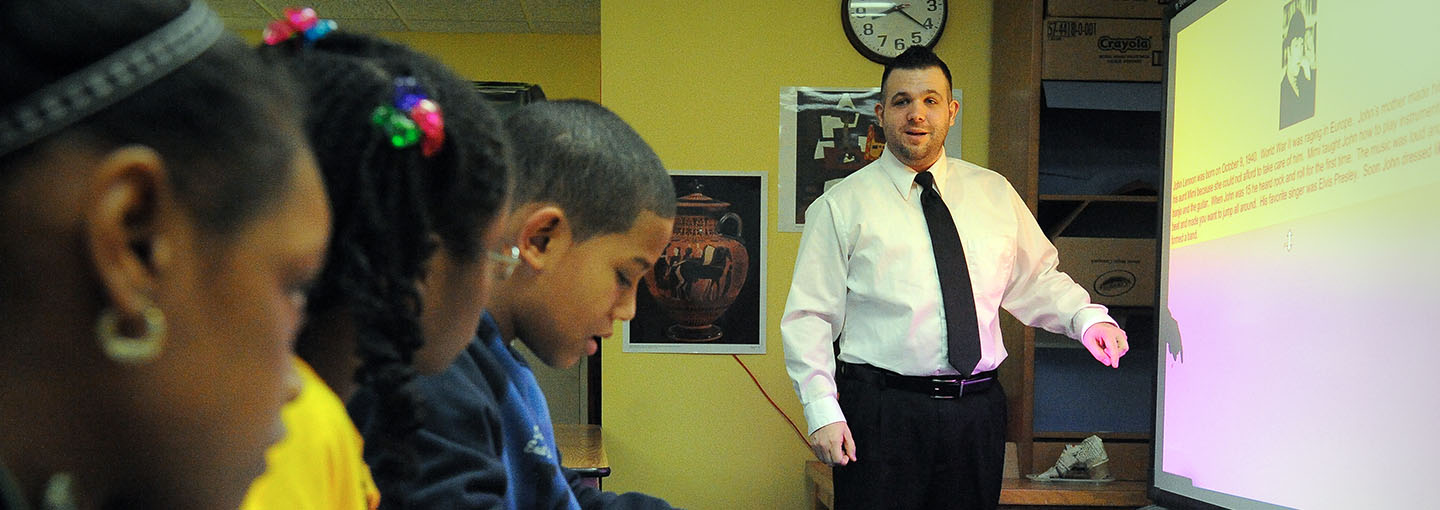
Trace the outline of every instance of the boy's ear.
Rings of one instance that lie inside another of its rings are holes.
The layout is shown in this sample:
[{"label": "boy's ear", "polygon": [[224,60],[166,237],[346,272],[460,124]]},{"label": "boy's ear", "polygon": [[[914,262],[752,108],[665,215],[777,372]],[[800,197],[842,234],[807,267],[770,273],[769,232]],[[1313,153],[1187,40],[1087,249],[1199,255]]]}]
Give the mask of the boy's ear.
[{"label": "boy's ear", "polygon": [[163,231],[161,214],[166,192],[166,179],[163,158],[149,147],[131,146],[116,150],[102,157],[90,180],[83,212],[85,221],[85,240],[92,263],[105,291],[109,302],[122,317],[138,317],[145,308],[153,304],[152,299],[164,266],[170,262],[171,249]]},{"label": "boy's ear", "polygon": [[554,205],[545,205],[533,209],[523,216],[517,236],[521,262],[536,271],[542,271],[569,248],[572,240],[571,225],[563,210]]}]

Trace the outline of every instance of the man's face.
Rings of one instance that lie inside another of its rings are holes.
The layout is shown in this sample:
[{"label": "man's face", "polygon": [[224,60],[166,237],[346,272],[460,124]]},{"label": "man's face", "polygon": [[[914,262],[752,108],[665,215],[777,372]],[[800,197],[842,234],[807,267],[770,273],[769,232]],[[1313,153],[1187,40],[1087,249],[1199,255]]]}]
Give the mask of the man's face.
[{"label": "man's face", "polygon": [[1305,41],[1304,37],[1296,37],[1291,39],[1286,47],[1287,73],[1291,78],[1299,78],[1300,64],[1305,55]]},{"label": "man's face", "polygon": [[882,86],[883,98],[876,106],[876,114],[884,131],[887,147],[901,162],[916,170],[928,169],[940,156],[949,128],[953,123],[960,106],[951,96],[949,84],[939,67],[930,67],[922,69],[894,69]]}]

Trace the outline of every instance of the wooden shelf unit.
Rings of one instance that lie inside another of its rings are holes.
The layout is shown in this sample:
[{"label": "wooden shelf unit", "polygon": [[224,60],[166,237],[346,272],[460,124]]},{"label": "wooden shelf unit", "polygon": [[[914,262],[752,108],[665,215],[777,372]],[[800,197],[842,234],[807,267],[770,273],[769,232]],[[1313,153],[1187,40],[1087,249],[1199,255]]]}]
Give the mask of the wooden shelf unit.
[{"label": "wooden shelf unit", "polygon": [[[1136,211],[1154,211],[1159,204],[1155,195],[1040,194],[1042,114],[1045,110],[1042,74],[1045,0],[993,0],[993,14],[989,158],[989,168],[1007,177],[1038,219],[1041,201],[1048,209],[1041,225],[1051,237],[1058,235],[1089,210],[1123,208]],[[1042,483],[1006,476],[1001,508],[1141,507],[1148,504],[1147,493],[1152,439],[1149,434],[1101,434],[1118,480],[1107,484]],[[1083,432],[1035,432],[1035,398],[1036,333],[1005,314],[1001,325],[1009,358],[998,370],[1009,399],[1009,421],[1006,439],[1015,443],[1019,466],[1028,473],[1040,472],[1054,462],[1064,445],[1076,443],[1091,433]],[[1154,236],[1147,225],[1136,225],[1135,230],[1147,236]]]}]

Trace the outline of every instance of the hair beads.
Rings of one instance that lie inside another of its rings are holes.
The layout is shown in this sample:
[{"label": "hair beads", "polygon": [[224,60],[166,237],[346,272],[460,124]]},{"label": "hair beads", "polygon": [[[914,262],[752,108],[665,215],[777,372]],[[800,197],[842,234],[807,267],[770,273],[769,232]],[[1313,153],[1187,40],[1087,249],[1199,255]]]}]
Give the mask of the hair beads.
[{"label": "hair beads", "polygon": [[371,118],[372,122],[383,130],[390,139],[391,144],[398,149],[406,148],[420,142],[423,157],[433,156],[444,144],[444,129],[443,116],[438,105],[426,96],[415,78],[410,76],[403,76],[395,79],[395,96],[393,105],[382,105],[373,110]]}]

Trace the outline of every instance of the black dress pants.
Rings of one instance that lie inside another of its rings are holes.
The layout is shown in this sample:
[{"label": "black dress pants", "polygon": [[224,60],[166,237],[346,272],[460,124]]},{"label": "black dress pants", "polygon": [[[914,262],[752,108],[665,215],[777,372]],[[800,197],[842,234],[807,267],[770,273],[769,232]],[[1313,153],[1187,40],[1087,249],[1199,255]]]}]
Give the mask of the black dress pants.
[{"label": "black dress pants", "polygon": [[1004,439],[1007,415],[1005,393],[996,380],[984,391],[967,393],[958,399],[933,399],[927,395],[894,388],[888,388],[842,376],[837,379],[838,400],[856,444],[856,461],[833,469],[835,510],[908,509],[994,510],[998,507],[1004,458]]}]

